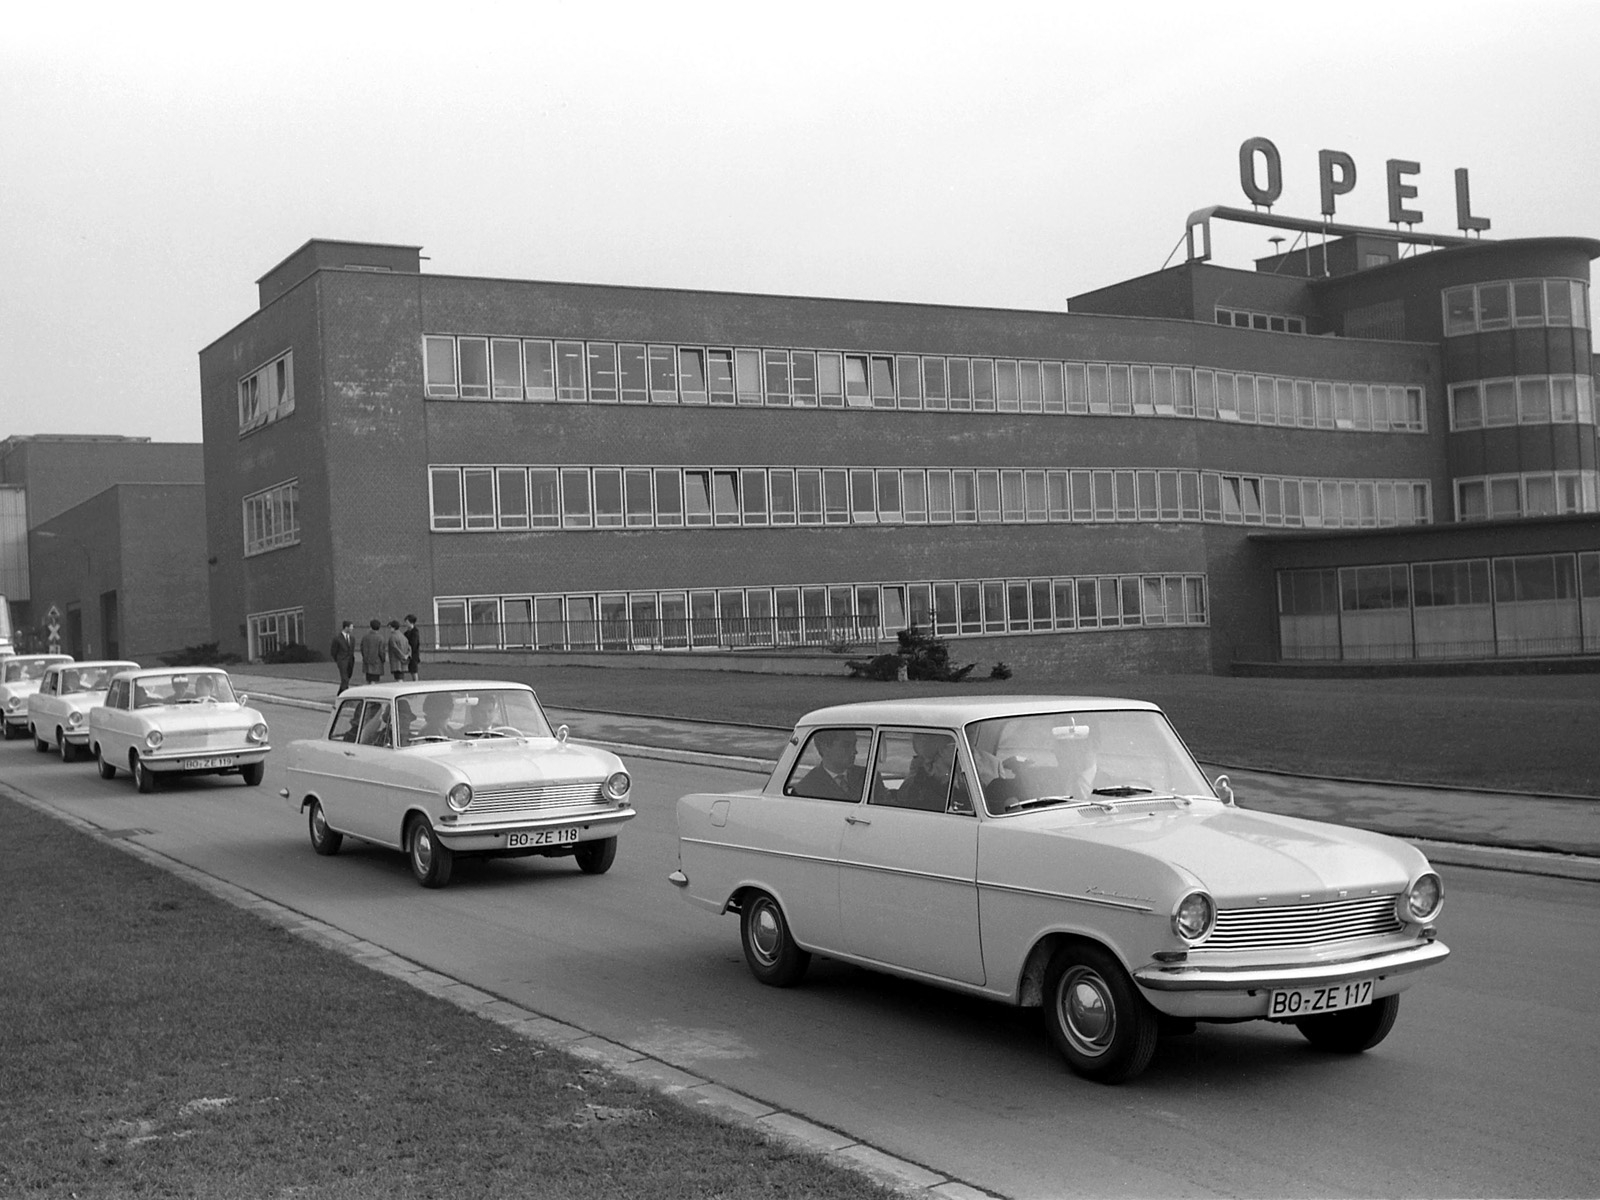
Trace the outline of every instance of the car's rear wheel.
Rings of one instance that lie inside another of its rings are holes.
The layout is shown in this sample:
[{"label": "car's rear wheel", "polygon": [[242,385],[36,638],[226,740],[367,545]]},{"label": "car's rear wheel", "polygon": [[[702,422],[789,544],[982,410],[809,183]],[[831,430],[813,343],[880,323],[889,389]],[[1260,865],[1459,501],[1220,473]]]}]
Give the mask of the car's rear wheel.
[{"label": "car's rear wheel", "polygon": [[57,728],[56,733],[56,748],[63,763],[73,763],[78,757],[77,747],[66,739],[64,730]]},{"label": "car's rear wheel", "polygon": [[454,853],[439,841],[430,821],[425,817],[418,816],[410,825],[406,841],[409,861],[414,876],[422,886],[432,888],[444,887],[452,874]]},{"label": "car's rear wheel", "polygon": [[574,856],[580,870],[584,873],[594,875],[603,874],[609,870],[615,859],[617,848],[617,837],[612,837],[580,843],[575,849]]},{"label": "car's rear wheel", "polygon": [[135,751],[131,759],[130,768],[137,790],[141,793],[151,793],[156,789],[157,783],[156,773],[150,770]]},{"label": "car's rear wheel", "polygon": [[1148,1066],[1156,1047],[1159,1024],[1156,1013],[1141,996],[1113,956],[1096,946],[1077,945],[1058,952],[1045,975],[1044,1012],[1051,1039],[1076,1074],[1101,1083],[1120,1083],[1138,1074]]},{"label": "car's rear wheel", "polygon": [[4,740],[12,740],[17,736],[17,732],[9,721],[0,721],[0,725],[3,725],[3,734]]},{"label": "car's rear wheel", "polygon": [[338,853],[342,843],[343,835],[331,828],[328,824],[320,801],[312,800],[308,815],[308,824],[310,840],[314,850],[319,855],[330,856]]},{"label": "car's rear wheel", "polygon": [[1361,1053],[1379,1044],[1392,1029],[1398,1014],[1399,995],[1390,995],[1362,1007],[1300,1019],[1294,1023],[1303,1036],[1316,1048],[1332,1053],[1351,1054]]},{"label": "car's rear wheel", "polygon": [[781,907],[775,899],[766,893],[757,891],[748,895],[741,905],[741,937],[744,955],[751,973],[761,982],[772,986],[787,987],[799,982],[807,970],[812,955],[795,943]]},{"label": "car's rear wheel", "polygon": [[245,785],[252,787],[259,786],[264,777],[264,762],[256,762],[242,767],[240,773]]},{"label": "car's rear wheel", "polygon": [[103,747],[95,746],[94,751],[97,762],[99,775],[103,779],[109,780],[114,778],[116,774],[116,767],[104,757]]}]

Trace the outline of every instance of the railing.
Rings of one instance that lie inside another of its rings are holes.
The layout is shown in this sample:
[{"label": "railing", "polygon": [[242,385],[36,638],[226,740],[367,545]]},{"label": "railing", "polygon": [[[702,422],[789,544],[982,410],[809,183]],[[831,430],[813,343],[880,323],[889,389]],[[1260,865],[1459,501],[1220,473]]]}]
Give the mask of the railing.
[{"label": "railing", "polygon": [[894,631],[885,631],[877,621],[850,616],[820,616],[698,617],[671,619],[577,620],[510,623],[446,624],[423,627],[424,640],[435,651],[493,649],[531,649],[543,651],[672,651],[824,649],[841,652],[872,649],[882,643],[895,641]]},{"label": "railing", "polygon": [[1243,644],[1236,647],[1232,656],[1235,662],[1278,662],[1282,663],[1420,661],[1464,661],[1503,658],[1567,657],[1600,653],[1600,631],[1584,634],[1418,642],[1319,643],[1288,647],[1265,644]]}]

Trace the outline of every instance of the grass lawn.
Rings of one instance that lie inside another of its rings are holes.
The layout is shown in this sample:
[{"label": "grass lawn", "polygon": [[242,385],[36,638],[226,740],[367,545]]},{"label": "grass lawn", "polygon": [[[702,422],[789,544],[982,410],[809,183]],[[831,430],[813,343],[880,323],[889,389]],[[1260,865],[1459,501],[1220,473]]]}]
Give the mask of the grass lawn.
[{"label": "grass lawn", "polygon": [[351,1198],[434,1197],[601,1198],[890,1197],[861,1177],[676,1104],[324,950],[18,803],[0,797],[9,846],[0,880],[0,1014],[0,1196],[83,1197]]},{"label": "grass lawn", "polygon": [[974,680],[957,684],[884,683],[850,679],[841,664],[836,677],[614,667],[434,667],[434,678],[448,671],[526,679],[549,705],[787,727],[811,708],[854,700],[929,694],[1096,694],[1144,698],[1163,706],[1198,757],[1210,764],[1336,777],[1600,797],[1600,674],[1360,679],[1263,679],[1192,675],[1061,679]]}]

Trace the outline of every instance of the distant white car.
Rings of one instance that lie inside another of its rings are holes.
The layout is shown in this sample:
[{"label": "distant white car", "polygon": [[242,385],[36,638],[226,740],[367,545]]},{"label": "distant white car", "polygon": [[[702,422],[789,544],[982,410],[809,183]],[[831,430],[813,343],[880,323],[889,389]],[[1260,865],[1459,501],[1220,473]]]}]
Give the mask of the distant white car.
[{"label": "distant white car", "polygon": [[881,701],[825,708],[802,717],[765,788],[686,796],[678,802],[679,868],[669,878],[691,902],[714,913],[738,912],[746,964],[758,980],[777,987],[796,984],[814,952],[1016,1005],[1040,1006],[1052,1039],[1074,1072],[1109,1084],[1130,1078],[1147,1066],[1162,1032],[1189,1032],[1197,1023],[1262,1019],[1295,1025],[1315,1048],[1356,1054],[1381,1042],[1394,1022],[1401,992],[1448,954],[1434,927],[1443,903],[1443,884],[1419,850],[1381,834],[1239,808],[1223,778],[1209,782],[1159,708],[1136,700],[1045,696]]},{"label": "distant white car", "polygon": [[119,673],[141,669],[138,663],[124,660],[93,660],[62,663],[48,667],[36,692],[27,699],[27,726],[39,751],[44,752],[54,746],[64,762],[72,762],[89,745],[88,714],[91,709],[104,703],[112,678]]},{"label": "distant white car", "polygon": [[604,874],[615,858],[618,829],[636,814],[629,801],[632,780],[619,757],[605,750],[569,742],[565,726],[554,733],[531,687],[493,680],[374,684],[353,688],[341,694],[324,738],[296,740],[287,747],[287,785],[281,793],[297,811],[306,810],[311,844],[319,855],[336,855],[346,835],[406,853],[416,881],[429,888],[447,884],[457,855],[487,857],[572,856],[583,873]]},{"label": "distant white car", "polygon": [[236,695],[226,672],[215,667],[142,669],[114,676],[103,705],[91,709],[88,720],[90,749],[98,761],[101,778],[112,779],[120,768],[130,771],[140,792],[153,792],[159,779],[180,775],[239,774],[247,786],[260,785],[269,748],[269,728],[260,712],[246,704],[248,697]]},{"label": "distant white car", "polygon": [[50,665],[73,661],[72,656],[60,654],[11,655],[0,659],[0,714],[3,714],[4,736],[7,740],[23,736],[28,730],[28,698],[38,690],[39,683]]}]

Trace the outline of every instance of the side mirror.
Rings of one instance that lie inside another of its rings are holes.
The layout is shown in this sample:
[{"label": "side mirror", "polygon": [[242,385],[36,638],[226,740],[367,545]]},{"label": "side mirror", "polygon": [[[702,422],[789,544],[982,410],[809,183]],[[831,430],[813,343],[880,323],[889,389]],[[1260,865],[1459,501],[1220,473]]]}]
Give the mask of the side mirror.
[{"label": "side mirror", "polygon": [[1230,807],[1236,807],[1235,796],[1229,778],[1226,774],[1220,774],[1213,782],[1213,787],[1224,804]]},{"label": "side mirror", "polygon": [[560,745],[565,746],[569,735],[569,729],[567,725],[561,724],[556,731],[556,739]]},{"label": "side mirror", "polygon": [[244,693],[238,693],[236,696],[236,702],[242,706],[248,704],[249,700],[248,694]]}]

